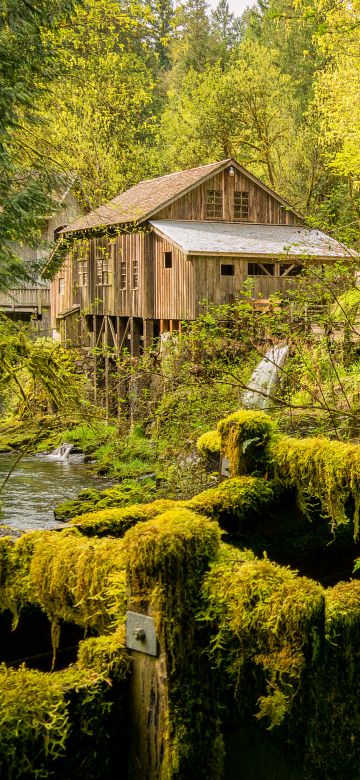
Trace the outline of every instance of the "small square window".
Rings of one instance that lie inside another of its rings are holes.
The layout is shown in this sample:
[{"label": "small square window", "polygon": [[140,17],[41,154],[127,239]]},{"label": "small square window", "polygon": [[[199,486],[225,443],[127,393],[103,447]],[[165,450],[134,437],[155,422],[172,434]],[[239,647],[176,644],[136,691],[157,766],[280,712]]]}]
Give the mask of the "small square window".
[{"label": "small square window", "polygon": [[168,252],[164,252],[163,256],[164,260],[164,267],[165,269],[169,269],[172,268],[172,251],[166,251]]},{"label": "small square window", "polygon": [[232,264],[221,264],[221,275],[224,276],[234,276],[234,265]]}]

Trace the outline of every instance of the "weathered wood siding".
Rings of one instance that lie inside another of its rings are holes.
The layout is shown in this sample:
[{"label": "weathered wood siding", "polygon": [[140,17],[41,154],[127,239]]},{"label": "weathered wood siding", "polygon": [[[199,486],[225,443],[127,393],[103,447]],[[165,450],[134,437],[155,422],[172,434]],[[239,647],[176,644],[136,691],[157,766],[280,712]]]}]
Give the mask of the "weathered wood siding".
[{"label": "weathered wood siding", "polygon": [[[229,256],[193,256],[192,261],[194,272],[194,295],[193,316],[197,316],[201,310],[200,301],[208,300],[218,305],[232,302],[240,295],[244,282],[248,277],[248,258]],[[271,276],[250,276],[254,284],[254,298],[267,299],[274,293],[278,291],[285,292],[296,285],[296,278],[286,276],[282,277],[277,275]],[[234,276],[221,275],[221,266],[223,265],[234,265]],[[249,262],[256,262],[255,258]]]},{"label": "weathered wood siding", "polygon": [[[254,223],[285,224],[302,224],[301,220],[292,212],[283,207],[279,201],[268,193],[246,176],[235,169],[235,176],[230,176],[226,169],[205,182],[154,215],[152,219],[200,220],[198,221],[244,221]],[[207,200],[207,193],[210,189],[223,191],[223,218],[207,220],[206,208]],[[234,191],[249,191],[249,220],[234,219]]]},{"label": "weathered wood siding", "polygon": [[[154,235],[155,276],[154,313],[154,319],[186,320],[195,318],[194,297],[194,278],[193,263],[179,250],[159,236]],[[172,252],[172,268],[164,268],[164,252]]]},{"label": "weathered wood siding", "polygon": [[[52,297],[53,321],[61,313],[69,310],[77,304],[86,314],[134,317],[152,317],[153,297],[152,238],[149,233],[139,232],[76,241],[64,264],[52,283]],[[133,284],[135,272],[137,276],[137,285]],[[61,279],[63,279],[64,293],[61,293],[62,286]],[[125,284],[124,281],[124,267],[125,263]]]}]

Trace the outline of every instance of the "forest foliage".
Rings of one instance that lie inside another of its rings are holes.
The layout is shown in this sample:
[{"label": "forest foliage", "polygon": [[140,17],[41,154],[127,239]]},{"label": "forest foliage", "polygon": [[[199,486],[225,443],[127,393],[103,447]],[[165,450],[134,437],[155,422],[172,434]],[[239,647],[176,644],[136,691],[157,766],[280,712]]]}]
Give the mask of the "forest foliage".
[{"label": "forest foliage", "polygon": [[[358,171],[359,167],[359,3],[325,3],[321,0],[259,0],[236,19],[225,0],[212,10],[204,0],[186,0],[175,5],[171,0],[57,0],[33,6],[18,0],[4,4],[0,17],[1,116],[0,131],[1,176],[0,181],[0,284],[3,288],[29,273],[16,257],[16,243],[39,244],[44,219],[58,207],[61,194],[71,185],[85,211],[95,207],[140,180],[232,155],[286,198],[310,220],[335,233],[338,238],[356,245],[359,219]],[[17,56],[26,49],[27,57]]]}]

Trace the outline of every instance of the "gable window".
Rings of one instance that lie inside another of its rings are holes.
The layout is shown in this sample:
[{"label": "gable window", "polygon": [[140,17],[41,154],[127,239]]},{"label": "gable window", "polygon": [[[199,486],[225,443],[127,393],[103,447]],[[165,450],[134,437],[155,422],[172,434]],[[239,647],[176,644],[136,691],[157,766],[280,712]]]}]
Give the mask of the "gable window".
[{"label": "gable window", "polygon": [[96,261],[97,285],[102,286],[110,285],[112,281],[112,269],[111,260],[105,249],[101,254],[97,254]]},{"label": "gable window", "polygon": [[232,264],[221,264],[221,276],[234,276],[234,265]]},{"label": "gable window", "polygon": [[132,288],[134,289],[138,289],[139,275],[139,264],[137,259],[133,259],[132,264]]},{"label": "gable window", "polygon": [[275,270],[275,263],[248,263],[248,275],[253,276],[274,276]]},{"label": "gable window", "polygon": [[207,196],[206,215],[208,219],[219,218],[223,218],[223,200],[222,191],[218,190],[207,190]]},{"label": "gable window", "polygon": [[168,251],[163,253],[163,266],[165,269],[169,269],[172,268],[172,251]]},{"label": "gable window", "polygon": [[249,220],[249,191],[234,191],[234,219],[238,219]]},{"label": "gable window", "polygon": [[58,279],[58,293],[59,295],[63,295],[65,290],[65,281],[64,277]]}]

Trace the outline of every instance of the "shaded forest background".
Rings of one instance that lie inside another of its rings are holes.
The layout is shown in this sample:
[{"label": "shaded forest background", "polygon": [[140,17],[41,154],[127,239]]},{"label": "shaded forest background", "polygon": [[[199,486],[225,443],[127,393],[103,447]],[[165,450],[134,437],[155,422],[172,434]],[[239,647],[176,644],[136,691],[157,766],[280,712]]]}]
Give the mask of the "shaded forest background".
[{"label": "shaded forest background", "polygon": [[43,0],[35,5],[21,0],[7,0],[0,11],[0,203],[0,286],[4,288],[27,273],[8,241],[39,242],[44,218],[57,208],[60,194],[71,185],[85,211],[95,207],[140,180],[232,156],[290,201],[309,221],[333,233],[338,239],[357,246],[360,211],[359,179],[360,149],[360,18],[358,2],[347,3],[331,0],[259,0],[236,19],[224,0],[212,12],[204,0],[188,0],[175,6],[170,0],[130,1],[104,0]]}]

